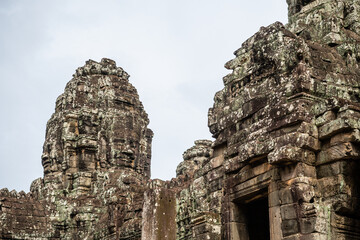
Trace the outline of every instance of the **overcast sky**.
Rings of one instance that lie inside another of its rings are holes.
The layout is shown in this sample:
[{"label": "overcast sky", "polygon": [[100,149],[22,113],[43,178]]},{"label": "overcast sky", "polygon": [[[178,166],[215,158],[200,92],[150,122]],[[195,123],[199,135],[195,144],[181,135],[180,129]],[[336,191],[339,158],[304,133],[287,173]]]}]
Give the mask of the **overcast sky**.
[{"label": "overcast sky", "polygon": [[276,21],[287,23],[287,6],[285,0],[144,0],[30,0],[0,0],[0,134],[0,188],[6,187],[10,190],[14,189],[28,192],[32,180],[43,176],[41,161],[42,146],[45,136],[46,122],[54,111],[56,97],[60,95],[77,67],[83,66],[86,60],[91,59],[99,61],[104,57],[110,58],[130,74],[130,81],[137,89],[150,120],[150,128],[154,131],[152,163],[152,177],[166,180],[175,177],[176,166],[182,161],[182,153],[193,145],[195,139],[212,139],[207,126],[207,111],[213,104],[214,93],[223,88],[222,77],[229,73],[224,67],[225,62],[233,58],[233,52],[239,48],[244,41],[258,31],[261,26],[267,26]]}]

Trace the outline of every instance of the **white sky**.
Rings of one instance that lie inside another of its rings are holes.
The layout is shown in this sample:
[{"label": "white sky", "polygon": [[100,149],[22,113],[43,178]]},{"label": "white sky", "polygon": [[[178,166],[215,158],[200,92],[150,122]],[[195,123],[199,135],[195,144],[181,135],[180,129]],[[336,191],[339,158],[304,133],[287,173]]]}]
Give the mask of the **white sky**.
[{"label": "white sky", "polygon": [[54,111],[56,97],[60,95],[77,67],[83,66],[86,60],[91,59],[99,61],[104,57],[113,59],[130,74],[130,81],[137,89],[150,120],[150,128],[154,131],[152,163],[152,178],[169,179],[175,176],[175,168],[182,160],[182,153],[192,145],[195,139],[212,139],[207,126],[207,111],[212,106],[214,93],[223,88],[222,77],[229,73],[224,67],[225,62],[233,58],[233,52],[262,26],[266,26],[276,21],[287,23],[287,5],[285,0],[176,0],[51,0],[0,0],[0,171],[0,188],[6,187],[10,190],[14,189],[28,192],[32,180],[43,176],[41,161],[42,145],[44,140],[46,123]]}]

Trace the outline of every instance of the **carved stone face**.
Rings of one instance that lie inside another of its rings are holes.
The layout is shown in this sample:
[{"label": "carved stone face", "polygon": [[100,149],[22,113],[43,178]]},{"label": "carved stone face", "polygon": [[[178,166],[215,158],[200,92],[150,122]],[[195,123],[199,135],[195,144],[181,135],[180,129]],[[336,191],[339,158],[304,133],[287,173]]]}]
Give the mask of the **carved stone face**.
[{"label": "carved stone face", "polygon": [[137,115],[128,114],[124,117],[117,117],[113,119],[111,128],[114,129],[108,133],[109,139],[109,143],[111,147],[110,156],[110,165],[118,167],[127,167],[134,168],[136,161],[139,157],[140,147],[140,142],[142,137],[144,137],[142,124],[136,116]]},{"label": "carved stone face", "polygon": [[47,174],[52,172],[56,172],[61,170],[61,165],[63,161],[63,154],[61,145],[60,145],[58,140],[59,138],[55,136],[59,133],[59,125],[49,122],[47,127],[46,138],[45,142],[43,146],[43,152],[41,157],[44,170],[44,174]]},{"label": "carved stone face", "polygon": [[44,147],[43,153],[41,157],[42,159],[42,164],[44,169],[44,173],[46,174],[50,172],[51,170],[52,162],[53,162],[51,158],[50,160],[51,150],[50,145],[46,145],[50,147],[47,150],[45,146]]},{"label": "carved stone face", "polygon": [[[43,150],[42,161],[45,175],[57,172],[70,173],[94,171],[101,168],[131,168],[141,173],[149,172],[148,159],[151,137],[149,142],[147,132],[148,119],[137,94],[136,89],[125,79],[128,75],[121,71],[112,71],[113,64],[107,65],[107,60],[100,63],[90,61],[82,68],[67,85],[64,93],[57,99],[56,111],[48,123],[46,137]],[[126,77],[106,74],[106,71],[123,74]]]},{"label": "carved stone face", "polygon": [[134,167],[135,165],[135,159],[138,157],[139,153],[139,140],[137,139],[114,139],[113,151],[111,152],[113,153],[112,158],[113,162],[112,163],[113,165],[121,167],[121,166],[128,167]]}]

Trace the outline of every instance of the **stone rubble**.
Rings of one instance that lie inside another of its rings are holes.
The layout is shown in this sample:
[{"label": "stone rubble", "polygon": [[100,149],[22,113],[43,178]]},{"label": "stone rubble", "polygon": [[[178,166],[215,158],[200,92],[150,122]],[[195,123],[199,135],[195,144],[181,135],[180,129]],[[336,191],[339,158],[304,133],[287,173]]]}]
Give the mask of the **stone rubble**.
[{"label": "stone rubble", "polygon": [[48,122],[42,158],[45,176],[33,182],[29,193],[0,190],[0,239],[140,239],[144,240],[189,239],[301,240],[360,239],[360,100],[360,0],[287,0],[289,23],[285,26],[278,22],[262,28],[234,53],[235,57],[224,65],[232,72],[223,78],[224,88],[215,94],[213,107],[209,109],[208,126],[215,140],[196,140],[194,146],[184,152],[183,161],[176,169],[176,178],[166,181],[150,178],[151,144],[153,133],[147,126],[149,121],[135,89],[128,81],[129,75],[109,59],[102,59],[100,63],[90,60],[78,70],[56,102],[56,111]]}]

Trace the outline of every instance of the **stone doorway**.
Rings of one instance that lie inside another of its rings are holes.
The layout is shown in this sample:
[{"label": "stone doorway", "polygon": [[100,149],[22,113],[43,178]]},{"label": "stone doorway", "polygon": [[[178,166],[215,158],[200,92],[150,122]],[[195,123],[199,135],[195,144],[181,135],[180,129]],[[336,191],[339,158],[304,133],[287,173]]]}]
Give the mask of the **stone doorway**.
[{"label": "stone doorway", "polygon": [[235,240],[235,239],[242,240],[270,240],[269,208],[267,191],[263,191],[263,192],[256,194],[256,196],[246,200],[237,200],[232,203],[233,208],[232,211],[233,222],[231,231],[231,235],[230,239]]},{"label": "stone doorway", "polygon": [[268,197],[264,197],[250,202],[248,204],[244,204],[245,212],[247,223],[247,228],[249,236],[249,240],[270,240],[270,235],[269,216]]}]

